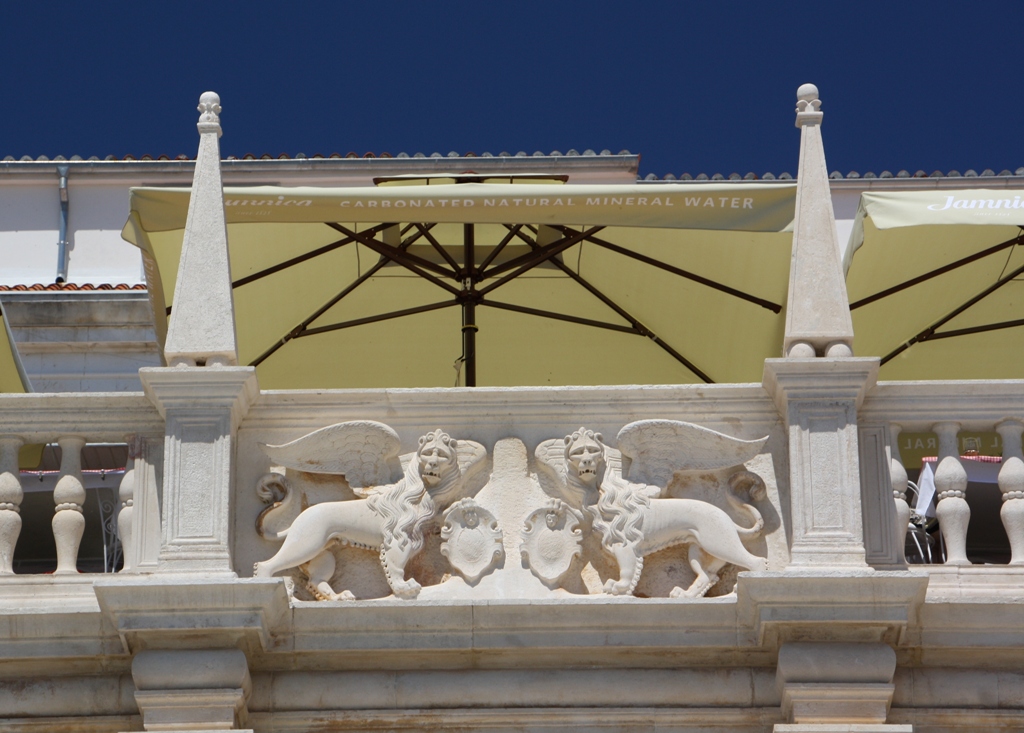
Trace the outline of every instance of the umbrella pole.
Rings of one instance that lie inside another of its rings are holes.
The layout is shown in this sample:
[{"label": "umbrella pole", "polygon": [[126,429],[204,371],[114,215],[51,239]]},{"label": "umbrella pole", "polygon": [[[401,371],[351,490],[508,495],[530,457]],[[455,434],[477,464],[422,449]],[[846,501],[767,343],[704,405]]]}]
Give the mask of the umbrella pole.
[{"label": "umbrella pole", "polygon": [[474,261],[475,231],[473,224],[468,223],[464,225],[464,269],[462,301],[463,317],[463,323],[462,327],[465,380],[465,387],[477,387],[476,376],[476,364],[475,337],[478,329],[475,323],[475,309],[477,296],[475,291],[476,277]]}]

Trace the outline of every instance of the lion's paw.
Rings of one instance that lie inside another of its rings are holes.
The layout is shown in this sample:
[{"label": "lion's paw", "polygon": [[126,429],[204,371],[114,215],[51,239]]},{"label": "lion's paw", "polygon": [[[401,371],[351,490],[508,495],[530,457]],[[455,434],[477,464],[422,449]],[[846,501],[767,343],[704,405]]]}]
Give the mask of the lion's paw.
[{"label": "lion's paw", "polygon": [[306,587],[314,596],[317,600],[324,601],[352,601],[357,600],[355,596],[350,590],[345,590],[340,593],[334,592],[327,583],[322,583],[315,585],[307,582]]},{"label": "lion's paw", "polygon": [[688,588],[684,589],[678,586],[673,588],[669,595],[670,598],[687,598],[696,599],[704,597],[709,591],[719,580],[717,574],[709,577],[708,581],[702,584],[695,583]]},{"label": "lion's paw", "polygon": [[603,589],[606,594],[617,595],[625,595],[629,593],[630,586],[631,584],[627,581],[622,581],[608,580],[604,585]]},{"label": "lion's paw", "polygon": [[399,598],[408,599],[415,599],[421,589],[421,585],[416,580],[407,580],[409,581],[396,582],[391,585],[395,596]]}]

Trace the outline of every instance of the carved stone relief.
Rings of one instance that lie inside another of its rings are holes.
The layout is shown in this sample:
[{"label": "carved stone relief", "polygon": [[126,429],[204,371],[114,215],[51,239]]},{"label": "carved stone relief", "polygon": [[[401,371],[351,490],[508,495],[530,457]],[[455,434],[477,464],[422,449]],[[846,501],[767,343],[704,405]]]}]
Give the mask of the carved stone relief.
[{"label": "carved stone relief", "polygon": [[439,550],[468,583],[472,584],[501,563],[504,558],[503,535],[496,519],[489,511],[467,497],[452,505],[445,513],[441,534],[442,544]]},{"label": "carved stone relief", "polygon": [[[278,486],[283,496],[260,514],[256,528],[266,539],[284,539],[284,544],[273,557],[254,566],[255,577],[271,577],[276,573],[302,566],[308,577],[309,590],[318,598],[332,600],[354,599],[352,592],[336,593],[329,584],[336,565],[330,546],[337,543],[379,552],[381,564],[395,597],[415,598],[421,585],[413,579],[405,579],[406,564],[423,548],[425,525],[462,493],[467,476],[479,468],[487,453],[481,444],[470,441],[457,441],[439,429],[420,437],[418,451],[398,458],[399,438],[389,426],[370,421],[355,421],[329,426],[282,446],[264,446],[264,451],[279,465],[311,473],[344,475],[358,499],[320,503],[304,509],[285,527],[280,519],[294,513],[296,500],[286,479],[265,479],[260,482],[261,497],[274,499],[274,488]],[[398,481],[388,483],[398,468],[401,472]]]},{"label": "carved stone relief", "polygon": [[550,588],[557,587],[570,568],[573,559],[581,555],[582,532],[580,526],[583,520],[583,514],[559,499],[552,499],[547,505],[532,512],[526,519],[521,533],[522,543],[520,547],[522,558],[534,575]]},{"label": "carved stone relief", "polygon": [[[730,585],[738,570],[767,570],[767,561],[745,546],[763,535],[765,523],[758,506],[766,497],[764,480],[742,466],[760,453],[767,439],[744,441],[693,424],[667,420],[643,420],[626,425],[616,436],[617,449],[606,444],[601,434],[583,427],[565,437],[543,441],[534,452],[539,475],[530,473],[525,446],[516,439],[501,441],[501,468],[483,488],[468,489],[467,478],[486,464],[487,450],[477,442],[454,439],[439,429],[422,436],[416,452],[399,456],[400,438],[390,427],[373,421],[355,421],[329,426],[284,445],[261,447],[285,473],[269,473],[258,482],[257,493],[269,506],[257,517],[257,532],[267,540],[284,540],[278,552],[253,568],[258,578],[296,570],[304,593],[323,601],[387,596],[387,590],[368,592],[365,583],[349,584],[359,573],[347,573],[367,551],[379,553],[379,568],[394,598],[418,598],[422,583],[430,586],[427,598],[545,597],[550,594],[638,594],[691,598],[704,597],[723,577]],[[332,500],[321,494],[310,507],[308,491],[295,491],[294,481],[333,484],[350,499]],[[506,566],[505,558],[516,546],[499,525],[499,515],[505,524],[522,522],[518,546],[523,565]],[[657,553],[642,589],[637,591],[646,558]],[[445,560],[459,577],[445,574]]]},{"label": "carved stone relief", "polygon": [[[619,595],[633,593],[641,576],[645,556],[673,546],[689,544],[687,560],[696,577],[688,588],[674,587],[672,597],[703,597],[719,579],[718,574],[727,563],[749,570],[767,570],[767,560],[752,554],[742,542],[760,536],[765,520],[752,502],[765,498],[764,483],[757,475],[747,471],[736,473],[728,482],[734,493],[727,494],[730,506],[749,517],[750,526],[739,525],[722,509],[704,501],[678,498],[663,498],[670,478],[678,471],[713,470],[737,466],[757,455],[768,438],[746,442],[696,425],[670,420],[649,420],[630,423],[617,436],[620,451],[606,445],[601,435],[584,427],[563,438],[544,441],[535,451],[540,465],[553,476],[565,499],[587,511],[604,549],[618,564],[619,576],[605,582],[604,592]],[[746,492],[752,501],[744,501],[737,492]]]}]

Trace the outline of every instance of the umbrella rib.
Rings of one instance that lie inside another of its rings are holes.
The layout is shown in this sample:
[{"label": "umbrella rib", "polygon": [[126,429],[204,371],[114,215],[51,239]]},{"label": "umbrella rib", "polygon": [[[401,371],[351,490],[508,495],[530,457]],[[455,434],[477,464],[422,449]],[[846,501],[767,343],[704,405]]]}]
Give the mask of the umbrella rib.
[{"label": "umbrella rib", "polygon": [[[250,366],[257,366],[291,340],[299,335],[314,321],[371,277],[390,261],[382,255],[378,262],[365,273],[360,276],[342,291],[328,301],[252,362]],[[421,234],[417,233],[405,240],[400,246],[403,250],[413,244]],[[409,231],[407,226],[403,233]],[[380,228],[386,227],[383,223]]]},{"label": "umbrella rib", "polygon": [[338,294],[330,299],[310,316],[305,319],[248,365],[256,367],[282,347],[289,341],[301,335],[310,324],[367,280],[388,263],[388,259],[382,256],[377,263]]},{"label": "umbrella rib", "polygon": [[[237,288],[263,278],[287,268],[339,248],[356,241],[350,237],[346,237],[306,253],[282,262],[260,271],[232,282],[232,289]],[[368,231],[376,233],[388,225],[381,224]],[[170,315],[172,311],[172,306],[168,306],[165,314]]]},{"label": "umbrella rib", "polygon": [[[499,271],[503,271],[511,267],[518,267],[513,272],[477,292],[481,295],[485,295],[531,269],[546,261],[552,260],[558,254],[576,244],[590,234],[591,234],[604,228],[599,226],[563,239],[544,247],[537,247],[533,252],[514,259],[485,274],[484,277],[488,277]],[[522,266],[516,266],[522,261]]]},{"label": "umbrella rib", "polygon": [[671,273],[760,306],[776,314],[781,312],[782,306],[773,302],[744,292],[710,279],[682,269],[628,249],[596,237],[588,236],[585,240],[601,247]]},{"label": "umbrella rib", "polygon": [[[628,321],[638,334],[649,338],[707,384],[713,384],[714,380],[697,367],[685,357],[664,341],[611,299],[581,276],[559,260],[553,260],[554,264],[572,279],[580,285],[623,318]],[[522,237],[531,247],[538,248],[538,245],[527,238]]]},{"label": "umbrella rib", "polygon": [[959,336],[1017,327],[1024,326],[1024,319],[1017,319],[1019,320],[1006,321],[979,326],[965,328],[942,332],[936,332],[923,339],[928,341]]},{"label": "umbrella rib", "polygon": [[362,318],[305,330],[297,335],[296,338],[315,335],[362,325],[384,321],[445,308],[458,305],[458,301],[453,300],[434,303]]},{"label": "umbrella rib", "polygon": [[460,269],[459,265],[455,260],[442,246],[423,224],[417,223],[416,225],[419,229],[421,234],[425,237],[432,246],[448,263],[452,269],[452,273],[458,273]]},{"label": "umbrella rib", "polygon": [[936,269],[928,272],[852,303],[849,308],[852,310],[871,303],[908,288],[983,258],[1019,243],[1024,235],[1018,236],[989,248]]},{"label": "umbrella rib", "polygon": [[[337,240],[321,247],[277,264],[232,282],[232,288],[237,288],[275,273],[292,266],[329,252],[356,241],[353,237],[347,237]],[[374,234],[382,230],[387,225],[381,224],[368,231]]]},{"label": "umbrella rib", "polygon": [[478,268],[481,274],[516,235],[523,225],[517,224],[513,226],[504,225],[509,228],[509,232],[484,260]]},{"label": "umbrella rib", "polygon": [[356,240],[347,237],[306,253],[282,262],[232,282],[232,289],[237,288],[258,280],[292,266],[337,249],[351,243]]},{"label": "umbrella rib", "polygon": [[883,365],[916,343],[929,340],[934,338],[935,330],[965,311],[1024,272],[1024,265],[1009,274],[1001,278],[980,293],[976,295],[892,351],[881,359],[880,364]]},{"label": "umbrella rib", "polygon": [[537,309],[502,302],[483,300],[480,305],[558,320],[637,335],[641,335],[640,331],[633,327],[615,324]]},{"label": "umbrella rib", "polygon": [[383,243],[372,237],[364,236],[336,223],[327,223],[327,225],[347,235],[352,236],[359,242],[381,255],[409,270],[422,278],[455,295],[459,295],[459,290],[425,271],[425,269],[429,269],[449,277],[456,278],[457,274],[444,269],[430,262]]}]

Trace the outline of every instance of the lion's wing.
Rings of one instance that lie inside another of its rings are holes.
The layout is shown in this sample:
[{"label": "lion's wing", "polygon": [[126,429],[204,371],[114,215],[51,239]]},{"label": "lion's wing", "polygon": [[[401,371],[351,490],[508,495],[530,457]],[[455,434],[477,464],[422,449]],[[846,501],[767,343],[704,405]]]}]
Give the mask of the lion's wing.
[{"label": "lion's wing", "polygon": [[360,489],[387,484],[394,480],[399,467],[397,456],[400,445],[399,437],[391,427],[378,422],[365,420],[339,423],[317,430],[289,443],[281,445],[260,444],[264,452],[276,463],[285,467],[313,473],[344,475],[351,488]]},{"label": "lion's wing", "polygon": [[644,420],[631,423],[622,428],[617,437],[618,449],[631,460],[628,478],[631,482],[653,484],[665,488],[676,470],[710,470],[730,467],[744,463],[759,454],[768,437],[750,441],[738,439],[691,423],[669,420]]},{"label": "lion's wing", "polygon": [[545,478],[550,480],[559,496],[573,504],[579,504],[579,497],[570,492],[565,473],[565,443],[564,438],[554,438],[542,442],[535,448],[535,456],[538,468]]},{"label": "lion's wing", "polygon": [[481,444],[472,440],[462,439],[458,439],[457,446],[457,453],[463,481],[469,478],[484,466],[484,462],[487,455],[487,449]]}]

